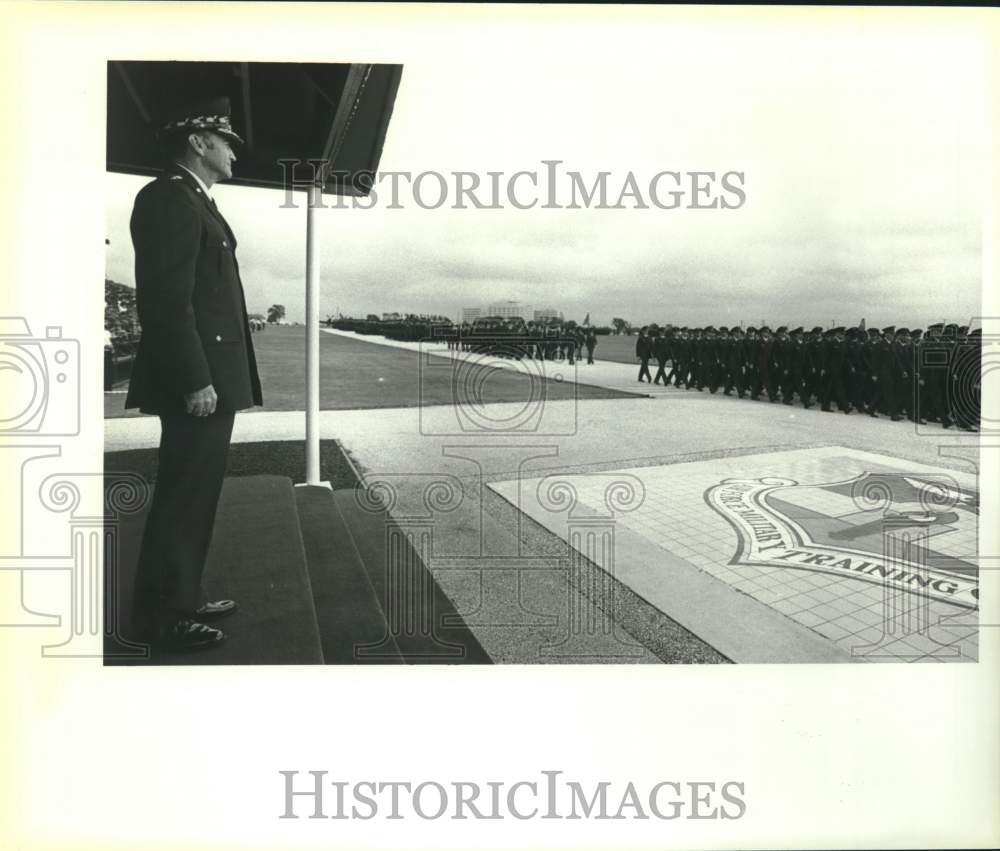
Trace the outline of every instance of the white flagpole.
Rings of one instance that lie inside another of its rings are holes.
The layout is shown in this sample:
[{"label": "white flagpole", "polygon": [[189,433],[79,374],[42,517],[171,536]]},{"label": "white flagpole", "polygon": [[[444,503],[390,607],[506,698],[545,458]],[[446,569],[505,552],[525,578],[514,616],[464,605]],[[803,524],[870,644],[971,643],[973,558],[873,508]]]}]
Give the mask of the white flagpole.
[{"label": "white flagpole", "polygon": [[352,64],[330,130],[323,157],[325,164],[310,192],[307,210],[306,269],[306,484],[330,487],[330,483],[320,481],[319,446],[319,306],[320,286],[319,263],[319,240],[315,223],[315,210],[322,207],[322,193],[328,171],[337,160],[340,147],[361,93],[374,66],[366,64]]},{"label": "white flagpole", "polygon": [[319,239],[316,227],[316,209],[321,203],[321,187],[317,184],[310,188],[307,209],[306,244],[306,445],[306,485],[321,485],[320,477],[319,446],[319,304],[320,286],[319,263]]}]

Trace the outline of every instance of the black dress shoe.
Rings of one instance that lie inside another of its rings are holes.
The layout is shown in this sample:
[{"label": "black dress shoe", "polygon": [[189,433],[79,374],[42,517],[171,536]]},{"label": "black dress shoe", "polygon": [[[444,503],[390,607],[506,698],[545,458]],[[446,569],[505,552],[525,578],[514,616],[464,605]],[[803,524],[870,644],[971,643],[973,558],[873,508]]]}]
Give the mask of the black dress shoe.
[{"label": "black dress shoe", "polygon": [[197,609],[192,614],[192,619],[199,621],[205,621],[216,620],[232,614],[238,609],[238,605],[235,601],[226,599],[227,600],[211,601],[207,602]]},{"label": "black dress shoe", "polygon": [[161,630],[155,643],[159,649],[168,652],[185,652],[193,650],[205,649],[219,645],[227,638],[222,631],[190,619],[180,619]]}]

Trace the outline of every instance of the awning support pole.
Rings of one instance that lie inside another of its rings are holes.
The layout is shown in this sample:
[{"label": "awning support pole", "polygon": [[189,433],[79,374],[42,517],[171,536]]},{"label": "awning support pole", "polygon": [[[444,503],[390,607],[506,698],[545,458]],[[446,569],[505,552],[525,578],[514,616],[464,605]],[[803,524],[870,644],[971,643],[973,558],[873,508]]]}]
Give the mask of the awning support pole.
[{"label": "awning support pole", "polygon": [[322,203],[321,188],[318,184],[310,188],[307,209],[306,244],[306,422],[306,485],[320,485],[319,386],[319,300],[320,296],[319,239],[316,227],[316,210]]}]

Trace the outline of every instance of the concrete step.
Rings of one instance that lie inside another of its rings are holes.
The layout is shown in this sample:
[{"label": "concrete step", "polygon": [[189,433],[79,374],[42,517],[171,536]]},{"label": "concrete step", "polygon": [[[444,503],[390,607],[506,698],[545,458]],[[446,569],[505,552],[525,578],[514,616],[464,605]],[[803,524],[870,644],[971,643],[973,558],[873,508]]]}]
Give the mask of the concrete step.
[{"label": "concrete step", "polygon": [[385,615],[386,632],[379,642],[356,648],[360,659],[375,660],[396,651],[407,664],[492,663],[491,659],[426,566],[426,540],[421,529],[399,526],[386,512],[365,510],[359,505],[353,489],[333,491],[333,500],[352,537],[372,588]]},{"label": "concrete step", "polygon": [[[328,664],[403,664],[403,659],[390,635],[384,642],[388,632],[385,616],[378,597],[370,581],[354,539],[329,489],[322,487],[297,487],[295,491],[324,660]],[[365,648],[380,647],[379,654],[366,653]]]}]

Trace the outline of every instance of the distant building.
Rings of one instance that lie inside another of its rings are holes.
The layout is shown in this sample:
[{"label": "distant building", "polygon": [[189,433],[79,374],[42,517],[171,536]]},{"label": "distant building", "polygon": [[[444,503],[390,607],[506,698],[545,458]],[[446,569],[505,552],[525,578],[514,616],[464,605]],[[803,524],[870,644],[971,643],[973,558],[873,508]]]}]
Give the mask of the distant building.
[{"label": "distant building", "polygon": [[563,311],[559,311],[549,308],[546,309],[537,309],[533,311],[533,317],[534,321],[547,321],[553,319],[563,322],[564,316]]},{"label": "distant building", "polygon": [[507,318],[520,318],[525,319],[529,316],[531,312],[529,307],[517,301],[509,300],[488,305],[486,315]]},{"label": "distant building", "polygon": [[382,317],[382,321],[397,321],[403,318],[398,312],[383,312]]},{"label": "distant building", "polygon": [[462,309],[461,318],[461,323],[471,323],[482,316],[483,316],[483,309],[480,307],[466,307]]}]

